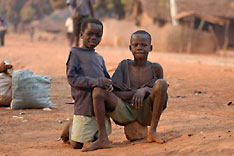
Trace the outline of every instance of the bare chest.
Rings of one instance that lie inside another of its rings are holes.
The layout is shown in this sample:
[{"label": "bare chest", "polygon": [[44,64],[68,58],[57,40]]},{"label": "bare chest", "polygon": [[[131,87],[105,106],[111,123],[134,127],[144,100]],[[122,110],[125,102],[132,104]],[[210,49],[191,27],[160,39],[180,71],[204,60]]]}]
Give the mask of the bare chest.
[{"label": "bare chest", "polygon": [[141,86],[149,82],[153,79],[153,72],[151,66],[143,67],[138,67],[130,66],[129,69],[129,77],[132,90],[133,89],[139,88]]}]

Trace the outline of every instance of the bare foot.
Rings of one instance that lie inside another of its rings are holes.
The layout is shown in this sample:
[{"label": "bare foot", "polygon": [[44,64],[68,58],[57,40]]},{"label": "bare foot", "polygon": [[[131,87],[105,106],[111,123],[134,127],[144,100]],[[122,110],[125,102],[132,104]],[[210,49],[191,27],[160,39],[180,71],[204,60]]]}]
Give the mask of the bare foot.
[{"label": "bare foot", "polygon": [[81,151],[83,152],[91,151],[99,149],[110,148],[111,146],[111,142],[108,140],[98,140],[96,141],[86,148],[85,148]]},{"label": "bare foot", "polygon": [[165,139],[164,141],[163,139],[159,137],[157,133],[148,133],[147,140],[148,143],[156,142],[160,144],[161,144],[165,143]]}]

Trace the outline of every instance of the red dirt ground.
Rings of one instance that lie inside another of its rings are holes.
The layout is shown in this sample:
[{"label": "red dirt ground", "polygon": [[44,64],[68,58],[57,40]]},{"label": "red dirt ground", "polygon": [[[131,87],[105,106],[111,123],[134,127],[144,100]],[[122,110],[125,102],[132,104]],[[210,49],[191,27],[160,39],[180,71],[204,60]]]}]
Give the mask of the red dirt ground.
[{"label": "red dirt ground", "polygon": [[[14,110],[4,107],[0,107],[0,155],[6,156],[31,155],[39,156],[56,155],[60,156],[67,155],[91,156],[95,155],[106,156],[167,156],[182,155],[227,156],[234,155],[234,57],[225,58],[212,55],[191,55],[170,53],[154,52],[150,53],[149,60],[160,63],[164,67],[165,78],[170,85],[168,92],[169,96],[168,107],[163,113],[159,124],[158,131],[167,141],[165,144],[148,143],[144,140],[134,142],[130,142],[126,139],[123,131],[123,127],[112,124],[113,129],[110,139],[113,143],[113,147],[109,149],[103,149],[84,153],[79,150],[72,149],[69,145],[57,141],[63,128],[67,122],[67,118],[72,117],[73,113],[73,105],[64,104],[71,101],[69,85],[66,80],[65,73],[65,65],[69,50],[67,42],[62,40],[52,41],[38,41],[30,42],[28,36],[7,34],[5,47],[0,47],[0,60],[8,59],[13,64],[15,70],[24,69],[30,69],[36,74],[46,75],[52,77],[51,92],[51,100],[55,107],[52,111],[47,111],[40,109]],[[96,49],[105,59],[107,68],[112,72],[121,60],[127,58],[133,58],[127,48],[109,47],[102,45]],[[12,116],[19,116],[24,118],[16,118]],[[226,105],[231,101],[232,105]]]}]

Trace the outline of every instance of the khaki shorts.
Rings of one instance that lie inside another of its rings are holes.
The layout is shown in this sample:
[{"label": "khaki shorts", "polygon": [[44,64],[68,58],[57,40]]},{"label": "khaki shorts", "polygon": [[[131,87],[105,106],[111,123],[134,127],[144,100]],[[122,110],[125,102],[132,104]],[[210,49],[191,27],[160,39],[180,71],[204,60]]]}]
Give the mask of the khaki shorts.
[{"label": "khaki shorts", "polygon": [[[94,137],[98,137],[98,131],[96,119],[93,115],[93,117],[91,117],[80,115],[74,115],[73,118],[73,123],[71,136],[71,140],[82,143],[86,143],[91,142],[93,141]],[[111,123],[109,118],[107,117],[106,116],[105,123],[106,127],[107,135],[110,135],[112,130],[111,129]]]},{"label": "khaki shorts", "polygon": [[[118,98],[118,103],[114,111],[110,113],[106,114],[111,117],[116,124],[121,125],[127,125],[127,124],[132,122],[137,121],[143,125],[148,126],[150,126],[151,121],[152,117],[153,103],[149,95],[143,102],[143,107],[140,109],[136,109],[131,107],[130,104]],[[166,107],[167,99],[164,107],[163,109],[163,111]]]}]

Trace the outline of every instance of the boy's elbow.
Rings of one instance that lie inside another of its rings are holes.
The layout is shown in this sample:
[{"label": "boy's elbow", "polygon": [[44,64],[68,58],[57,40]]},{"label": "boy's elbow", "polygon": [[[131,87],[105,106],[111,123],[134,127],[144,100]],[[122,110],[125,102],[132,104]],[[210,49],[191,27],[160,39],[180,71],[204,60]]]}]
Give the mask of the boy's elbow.
[{"label": "boy's elbow", "polygon": [[67,77],[67,80],[70,86],[74,87],[75,85],[75,81],[73,77]]}]

